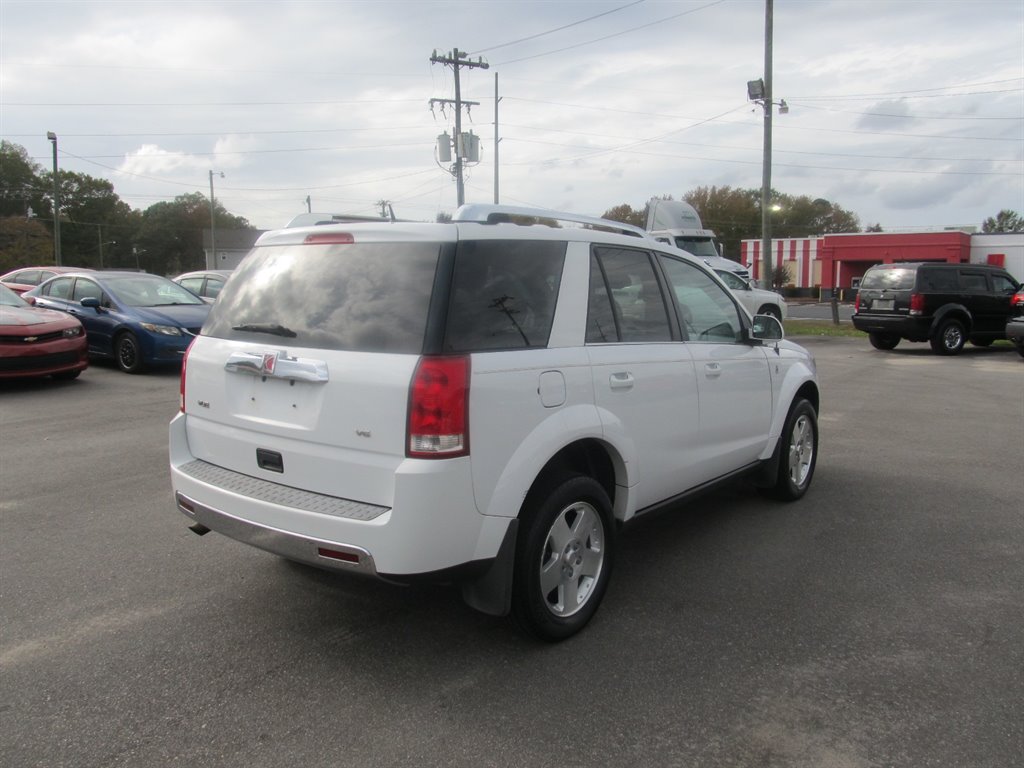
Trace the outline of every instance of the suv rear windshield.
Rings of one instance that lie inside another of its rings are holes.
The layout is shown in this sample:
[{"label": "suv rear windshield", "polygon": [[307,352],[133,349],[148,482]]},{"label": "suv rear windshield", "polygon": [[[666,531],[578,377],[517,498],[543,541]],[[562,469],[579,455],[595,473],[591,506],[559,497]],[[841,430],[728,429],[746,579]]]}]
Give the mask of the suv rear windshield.
[{"label": "suv rear windshield", "polygon": [[891,269],[869,269],[864,276],[860,286],[861,290],[868,289],[908,290],[913,289],[916,269],[893,268]]},{"label": "suv rear windshield", "polygon": [[208,336],[246,341],[286,338],[288,346],[351,351],[419,353],[423,347],[429,306],[440,250],[440,244],[412,242],[274,246],[256,248],[241,264],[215,304],[202,333]]}]

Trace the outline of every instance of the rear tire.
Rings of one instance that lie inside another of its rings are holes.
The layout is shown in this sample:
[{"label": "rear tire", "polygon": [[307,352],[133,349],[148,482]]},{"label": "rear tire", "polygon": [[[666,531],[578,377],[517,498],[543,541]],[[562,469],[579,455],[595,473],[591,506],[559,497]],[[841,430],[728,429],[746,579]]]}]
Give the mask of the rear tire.
[{"label": "rear tire", "polygon": [[818,429],[815,409],[808,400],[801,398],[794,402],[787,416],[778,448],[779,454],[778,470],[774,485],[764,488],[767,494],[780,500],[793,501],[800,499],[807,491],[813,478],[818,450]]},{"label": "rear tire", "polygon": [[958,319],[948,319],[941,322],[936,332],[930,339],[931,348],[936,354],[945,355],[956,355],[962,350],[967,338],[965,327]]},{"label": "rear tire", "polygon": [[610,580],[615,550],[614,525],[609,498],[601,485],[591,478],[583,475],[569,475],[528,496],[524,506],[515,562],[512,599],[512,619],[525,631],[545,641],[558,641],[569,637],[582,629],[596,613]]},{"label": "rear tire", "polygon": [[893,349],[900,343],[900,337],[887,334],[869,333],[869,339],[870,343],[875,349],[888,351]]}]

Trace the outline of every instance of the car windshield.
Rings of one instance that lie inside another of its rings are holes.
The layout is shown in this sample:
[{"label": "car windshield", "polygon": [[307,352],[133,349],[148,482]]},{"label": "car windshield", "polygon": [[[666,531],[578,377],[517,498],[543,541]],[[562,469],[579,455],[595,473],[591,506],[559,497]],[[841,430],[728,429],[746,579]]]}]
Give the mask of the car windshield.
[{"label": "car windshield", "polygon": [[915,269],[893,268],[891,269],[876,269],[868,270],[863,279],[860,286],[861,289],[878,289],[905,290],[913,287],[915,274]]},{"label": "car windshield", "polygon": [[690,236],[679,236],[675,238],[677,247],[694,255],[702,257],[717,257],[720,255],[715,247],[714,243],[709,239]]},{"label": "car windshield", "polygon": [[0,285],[0,306],[4,306],[21,307],[28,306],[27,302],[20,298],[15,292],[4,286]]},{"label": "car windshield", "polygon": [[124,277],[107,278],[107,286],[119,301],[130,306],[145,307],[176,305],[203,305],[202,300],[187,290],[169,280],[150,275],[133,275]]}]

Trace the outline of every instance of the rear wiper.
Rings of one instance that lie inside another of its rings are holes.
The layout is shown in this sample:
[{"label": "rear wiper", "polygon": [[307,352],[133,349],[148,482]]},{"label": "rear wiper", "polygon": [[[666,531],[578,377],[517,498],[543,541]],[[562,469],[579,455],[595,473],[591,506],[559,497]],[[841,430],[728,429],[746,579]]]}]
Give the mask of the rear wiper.
[{"label": "rear wiper", "polygon": [[297,336],[296,332],[279,324],[267,323],[249,323],[233,326],[231,330],[259,333],[263,333],[285,337],[292,338]]}]

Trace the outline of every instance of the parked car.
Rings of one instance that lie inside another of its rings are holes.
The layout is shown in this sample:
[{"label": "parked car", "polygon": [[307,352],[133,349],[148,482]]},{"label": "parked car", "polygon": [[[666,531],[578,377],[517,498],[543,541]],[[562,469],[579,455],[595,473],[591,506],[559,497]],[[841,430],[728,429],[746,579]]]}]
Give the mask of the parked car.
[{"label": "parked car", "polygon": [[887,263],[869,268],[862,279],[852,319],[857,329],[868,333],[870,342],[877,350],[892,350],[903,339],[915,342],[928,341],[936,354],[954,355],[960,352],[968,339],[977,346],[987,346],[995,340],[1005,338],[1006,321],[1012,316],[1011,297],[1022,287],[1009,273],[1000,268],[988,265],[935,263]]},{"label": "parked car", "polygon": [[0,284],[0,379],[47,376],[59,379],[75,379],[88,365],[87,340],[81,323],[76,319],[60,312],[34,307],[8,288]]},{"label": "parked car", "polygon": [[1012,342],[1021,356],[1024,357],[1024,316],[1018,316],[1009,320],[1006,326],[1005,331],[1006,338]]},{"label": "parked car", "polygon": [[202,298],[208,303],[213,303],[216,299],[228,278],[232,274],[232,270],[207,270],[205,271],[195,271],[182,274],[175,277],[173,281],[186,288]]},{"label": "parked car", "polygon": [[139,373],[151,366],[180,363],[189,344],[199,331],[211,307],[194,294],[166,278],[146,273],[113,271],[108,272],[74,273],[54,277],[24,295],[36,305],[69,313],[79,319],[86,330],[90,354],[113,359],[122,370],[128,373]]},{"label": "parked car", "polygon": [[66,273],[92,271],[88,269],[64,266],[44,266],[40,267],[24,267],[9,272],[0,277],[0,282],[16,293],[22,294],[54,276]]},{"label": "parked car", "polygon": [[[428,579],[460,582],[468,604],[492,615],[512,614],[518,624],[545,640],[563,639],[581,629],[595,613],[611,577],[619,525],[747,473],[779,499],[799,500],[810,487],[817,455],[819,390],[813,357],[786,339],[776,318],[749,315],[702,261],[629,225],[555,212],[500,206],[463,206],[449,224],[350,223],[264,233],[225,287],[183,365],[181,410],[169,427],[170,464],[176,503],[196,533],[216,532],[303,563],[400,582]],[[509,216],[568,220],[601,228],[507,224]],[[680,295],[696,301],[684,323]]]},{"label": "parked car", "polygon": [[749,279],[744,279],[734,272],[726,270],[713,269],[718,276],[733,293],[744,307],[753,315],[770,315],[776,318],[780,322],[785,319],[787,306],[784,298],[779,293],[758,288],[753,285]]}]

